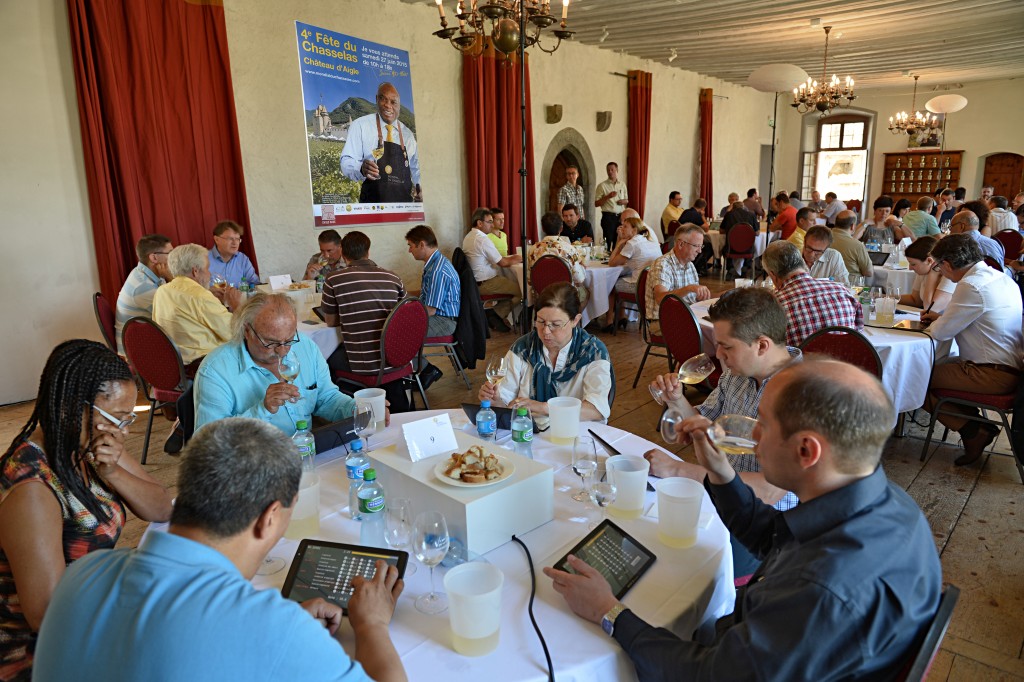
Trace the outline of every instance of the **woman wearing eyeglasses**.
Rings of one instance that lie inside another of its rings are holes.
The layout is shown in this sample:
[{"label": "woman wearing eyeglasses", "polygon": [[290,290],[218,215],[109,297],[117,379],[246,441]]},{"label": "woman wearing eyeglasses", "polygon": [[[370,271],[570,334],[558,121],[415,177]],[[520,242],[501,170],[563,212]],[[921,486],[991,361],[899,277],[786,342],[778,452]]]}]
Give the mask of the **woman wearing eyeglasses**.
[{"label": "woman wearing eyeglasses", "polygon": [[939,273],[936,269],[936,262],[930,255],[933,248],[938,242],[938,238],[931,236],[925,236],[919,238],[908,246],[905,251],[909,267],[915,274],[912,291],[901,296],[899,302],[936,313],[943,313],[951,300],[956,284]]},{"label": "woman wearing eyeglasses", "polygon": [[576,397],[582,401],[581,420],[605,421],[610,413],[610,394],[615,380],[608,351],[604,343],[584,330],[581,325],[580,304],[574,288],[566,283],[557,283],[546,288],[535,301],[536,317],[534,330],[516,340],[506,356],[508,371],[503,380],[495,386],[485,383],[479,390],[478,397],[496,404],[503,403],[509,407],[528,407],[534,417],[548,414],[547,400],[556,397]]},{"label": "woman wearing eyeglasses", "polygon": [[137,390],[130,370],[125,361],[101,344],[85,340],[70,340],[54,349],[44,368],[33,414],[0,459],[0,679],[11,679],[29,676],[37,633],[53,591],[68,564],[94,550],[114,547],[123,526],[127,508],[145,521],[164,521],[171,517],[171,495],[126,452],[125,441],[134,413]]}]

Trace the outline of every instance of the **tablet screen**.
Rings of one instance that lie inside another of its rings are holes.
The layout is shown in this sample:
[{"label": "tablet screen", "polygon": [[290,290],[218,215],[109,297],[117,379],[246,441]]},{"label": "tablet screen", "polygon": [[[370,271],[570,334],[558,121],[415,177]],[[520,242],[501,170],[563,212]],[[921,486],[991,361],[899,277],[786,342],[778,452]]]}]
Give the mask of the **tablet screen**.
[{"label": "tablet screen", "polygon": [[[656,560],[656,556],[618,526],[606,519],[568,553],[578,557],[600,572],[608,581],[617,599],[621,599],[633,585]],[[567,556],[555,563],[554,568],[572,573],[576,572],[567,564]]]},{"label": "tablet screen", "polygon": [[362,576],[368,579],[374,577],[376,560],[383,560],[398,568],[399,577],[403,577],[408,558],[408,552],[372,547],[365,547],[317,540],[305,539],[300,543],[282,590],[284,596],[300,603],[313,598],[320,597],[339,606],[347,612],[348,600],[352,593],[351,581],[356,576]]}]

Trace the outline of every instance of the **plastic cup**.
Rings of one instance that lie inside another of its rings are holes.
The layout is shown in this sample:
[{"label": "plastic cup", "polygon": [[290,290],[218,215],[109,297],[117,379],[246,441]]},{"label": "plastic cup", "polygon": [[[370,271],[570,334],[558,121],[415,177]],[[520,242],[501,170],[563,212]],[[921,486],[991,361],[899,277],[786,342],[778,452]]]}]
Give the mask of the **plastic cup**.
[{"label": "plastic cup", "polygon": [[456,652],[466,656],[482,656],[497,648],[499,640],[501,609],[501,595],[504,578],[502,571],[492,564],[481,562],[468,562],[450,569],[444,577],[444,588],[449,600],[449,613],[453,639],[453,647]]},{"label": "plastic cup", "polygon": [[572,445],[579,434],[579,427],[582,403],[579,399],[570,397],[557,397],[547,401],[550,419],[550,438],[553,443],[563,445]]},{"label": "plastic cup", "polygon": [[611,515],[625,519],[634,519],[642,515],[650,464],[644,457],[628,455],[615,455],[607,459],[606,464],[608,479],[617,489],[615,502],[607,508]]},{"label": "plastic cup", "polygon": [[386,393],[384,389],[378,388],[367,388],[355,392],[353,395],[357,405],[362,404],[370,404],[373,412],[374,431],[378,432],[385,427],[386,413]]},{"label": "plastic cup", "polygon": [[749,287],[753,285],[753,280],[746,278],[735,278],[735,288],[742,288]]},{"label": "plastic cup", "polygon": [[687,478],[675,477],[664,479],[657,484],[658,514],[658,539],[665,545],[675,548],[686,548],[696,544],[697,530],[704,490],[700,483]]},{"label": "plastic cup", "polygon": [[892,326],[895,321],[895,312],[897,299],[886,297],[876,299],[876,312],[875,321],[878,326]]}]

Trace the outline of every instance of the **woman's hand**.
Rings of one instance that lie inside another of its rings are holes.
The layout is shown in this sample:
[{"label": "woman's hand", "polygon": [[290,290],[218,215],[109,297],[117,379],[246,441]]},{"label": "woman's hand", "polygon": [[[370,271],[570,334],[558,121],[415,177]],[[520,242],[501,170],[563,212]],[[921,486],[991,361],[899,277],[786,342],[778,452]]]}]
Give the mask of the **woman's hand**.
[{"label": "woman's hand", "polygon": [[498,396],[498,392],[497,385],[489,382],[485,382],[478,392],[478,400],[481,401],[487,400],[493,402],[497,400]]},{"label": "woman's hand", "polygon": [[547,402],[542,402],[530,399],[526,397],[517,397],[510,402],[508,407],[514,410],[520,407],[526,407],[532,415],[549,415]]},{"label": "woman's hand", "polygon": [[121,457],[125,455],[125,439],[127,435],[127,429],[118,429],[114,424],[98,423],[94,427],[99,433],[94,436],[85,454],[86,460],[91,464],[98,475],[105,479],[118,470]]}]

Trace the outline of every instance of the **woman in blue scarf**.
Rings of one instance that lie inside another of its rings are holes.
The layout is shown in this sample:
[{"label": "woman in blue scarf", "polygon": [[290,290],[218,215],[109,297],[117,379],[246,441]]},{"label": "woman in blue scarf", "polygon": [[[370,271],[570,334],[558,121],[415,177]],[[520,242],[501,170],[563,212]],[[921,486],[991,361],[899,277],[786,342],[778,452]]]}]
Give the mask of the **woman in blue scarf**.
[{"label": "woman in blue scarf", "polygon": [[610,396],[615,380],[607,348],[601,341],[582,329],[579,300],[574,288],[565,282],[548,286],[537,299],[535,329],[515,342],[506,357],[508,372],[496,387],[486,382],[479,391],[478,398],[513,407],[529,407],[533,416],[548,415],[547,400],[557,396],[579,398],[582,403],[581,420],[605,421],[610,413]]}]

